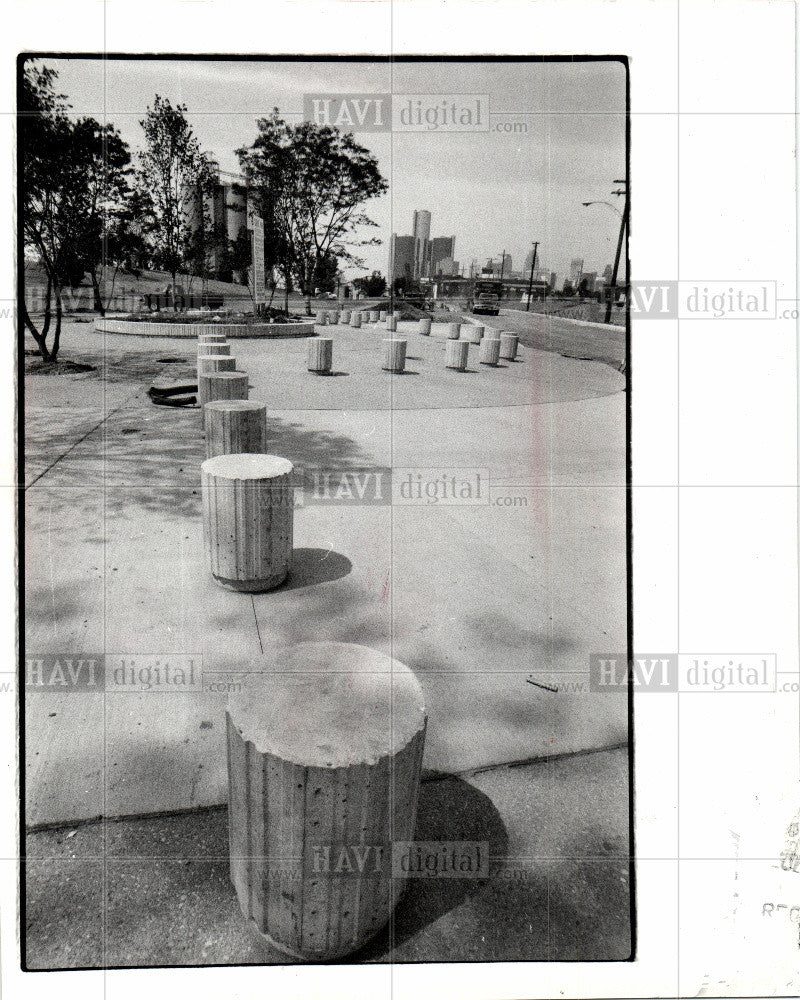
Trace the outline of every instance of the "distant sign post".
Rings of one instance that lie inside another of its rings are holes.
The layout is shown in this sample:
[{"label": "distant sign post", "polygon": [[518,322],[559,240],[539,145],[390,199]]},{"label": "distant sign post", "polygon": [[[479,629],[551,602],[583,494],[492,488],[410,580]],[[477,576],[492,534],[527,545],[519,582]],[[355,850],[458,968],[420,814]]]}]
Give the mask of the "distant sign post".
[{"label": "distant sign post", "polygon": [[252,270],[253,297],[256,305],[263,304],[266,300],[264,257],[264,220],[248,207],[248,226],[251,230]]}]

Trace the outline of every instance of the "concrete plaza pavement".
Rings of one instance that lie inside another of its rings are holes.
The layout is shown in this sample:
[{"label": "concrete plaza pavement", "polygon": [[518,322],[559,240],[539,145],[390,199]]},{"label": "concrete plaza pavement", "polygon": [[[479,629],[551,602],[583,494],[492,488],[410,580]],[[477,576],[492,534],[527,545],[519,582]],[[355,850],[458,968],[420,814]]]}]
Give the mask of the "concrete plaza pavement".
[{"label": "concrete plaza pavement", "polygon": [[[445,370],[442,327],[427,339],[406,323],[410,375],[392,376],[379,369],[385,329],[333,327],[335,378],[306,373],[304,340],[232,340],[232,351],[250,378],[252,397],[267,403],[270,449],[303,467],[383,473],[391,469],[488,471],[487,502],[469,505],[316,502],[307,490],[295,514],[295,568],[288,584],[269,595],[234,594],[215,587],[203,565],[198,481],[203,444],[198,411],[155,408],[145,394],[153,376],[193,376],[194,344],[95,334],[88,324],[69,324],[63,339],[69,357],[99,365],[99,371],[75,376],[31,375],[26,381],[26,587],[26,652],[99,652],[166,657],[190,653],[202,658],[205,689],[191,692],[36,693],[26,702],[26,819],[31,828],[215,806],[225,802],[224,689],[242,671],[258,670],[279,644],[311,638],[359,642],[391,653],[419,672],[429,710],[425,773],[488,783],[483,793],[491,805],[514,775],[529,774],[500,816],[498,829],[511,829],[520,810],[535,824],[544,776],[561,760],[579,755],[550,789],[553,816],[581,783],[598,791],[597,806],[583,817],[588,837],[606,841],[617,870],[627,852],[626,698],[588,692],[589,654],[625,650],[625,402],[623,377],[610,366],[522,347],[518,361],[493,370],[471,363],[466,374]],[[617,766],[587,778],[586,764],[593,754],[617,754]],[[628,945],[616,934],[612,957],[620,957]],[[580,834],[570,856],[586,854]],[[525,850],[540,855],[529,830]],[[546,758],[521,770],[509,765]],[[566,846],[552,843],[553,858]]]}]

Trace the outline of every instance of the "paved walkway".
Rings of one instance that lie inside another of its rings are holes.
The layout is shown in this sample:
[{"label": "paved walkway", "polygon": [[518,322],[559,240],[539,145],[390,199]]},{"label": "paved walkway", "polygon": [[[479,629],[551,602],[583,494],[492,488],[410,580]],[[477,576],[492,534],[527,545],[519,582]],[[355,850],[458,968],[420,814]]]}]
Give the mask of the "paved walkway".
[{"label": "paved walkway", "polygon": [[[626,698],[588,693],[589,654],[626,648],[624,379],[609,366],[523,348],[515,364],[462,374],[444,370],[442,328],[426,339],[407,326],[411,375],[393,377],[380,370],[382,330],[333,328],[334,367],[347,375],[321,379],[304,371],[305,341],[234,341],[233,351],[250,377],[252,396],[268,403],[270,448],[302,467],[384,475],[389,469],[480,470],[487,493],[474,505],[317,502],[307,489],[295,517],[296,566],[288,585],[268,595],[242,595],[217,589],[202,565],[199,472],[203,449],[198,411],[154,408],[145,391],[156,375],[192,376],[194,351],[187,343],[96,335],[87,324],[69,324],[63,337],[69,357],[102,365],[102,371],[74,377],[32,376],[27,380],[26,580],[27,652],[111,652],[132,657],[195,654],[203,663],[205,689],[188,693],[53,693],[29,695],[26,712],[27,822],[33,826],[215,806],[225,801],[224,692],[210,690],[260,666],[284,642],[315,638],[359,642],[390,652],[419,672],[430,712],[425,767],[429,772],[459,774],[489,767],[484,794],[497,810],[509,763],[579,752],[592,755],[628,742]],[[558,774],[551,801],[554,816],[575,790],[592,784],[600,797],[583,819],[600,836],[614,828],[614,857],[626,855],[618,834],[628,826],[624,754],[616,771],[592,771],[583,756],[563,772],[534,764],[531,783],[514,786],[515,807],[535,825],[545,776]],[[547,950],[540,931],[532,951]],[[617,934],[614,949],[628,947]]]}]

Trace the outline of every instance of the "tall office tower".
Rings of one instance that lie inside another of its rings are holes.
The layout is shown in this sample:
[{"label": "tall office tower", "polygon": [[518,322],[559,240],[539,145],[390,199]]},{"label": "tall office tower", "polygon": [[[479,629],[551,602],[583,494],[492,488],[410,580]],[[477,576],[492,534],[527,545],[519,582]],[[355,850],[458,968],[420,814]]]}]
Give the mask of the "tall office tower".
[{"label": "tall office tower", "polygon": [[424,210],[415,210],[413,214],[413,221],[412,234],[414,238],[427,241],[430,239],[431,217],[430,211]]},{"label": "tall office tower", "polygon": [[400,236],[392,234],[390,246],[389,273],[391,281],[401,278],[410,279],[414,276],[414,259],[415,241],[412,236]]},{"label": "tall office tower", "polygon": [[414,263],[413,268],[413,279],[418,279],[425,276],[429,273],[430,259],[430,237],[431,213],[426,210],[415,210],[413,216]]},{"label": "tall office tower", "polygon": [[584,259],[580,258],[576,258],[571,261],[570,272],[570,281],[575,288],[580,282],[583,273]]},{"label": "tall office tower", "polygon": [[449,237],[434,237],[430,243],[430,253],[428,275],[434,277],[438,272],[438,266],[441,261],[454,258],[455,242],[455,236]]}]

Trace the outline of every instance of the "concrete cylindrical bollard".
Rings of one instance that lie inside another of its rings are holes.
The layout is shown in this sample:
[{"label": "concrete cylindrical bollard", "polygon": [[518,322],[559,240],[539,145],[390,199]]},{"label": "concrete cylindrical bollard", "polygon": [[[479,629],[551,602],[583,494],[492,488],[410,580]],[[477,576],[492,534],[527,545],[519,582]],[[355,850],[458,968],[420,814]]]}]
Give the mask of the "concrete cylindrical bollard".
[{"label": "concrete cylindrical bollard", "polygon": [[480,343],[484,335],[484,327],[479,325],[469,324],[464,326],[464,337],[469,343],[478,344]]},{"label": "concrete cylindrical bollard", "polygon": [[449,323],[446,327],[446,335],[447,339],[458,339],[460,334],[460,323]]},{"label": "concrete cylindrical bollard", "polygon": [[383,369],[392,372],[403,372],[405,368],[407,341],[402,339],[393,338],[384,340],[385,351]]},{"label": "concrete cylindrical bollard", "polygon": [[255,400],[241,400],[227,399],[209,402],[204,408],[205,426],[206,458],[211,458],[218,455],[251,453],[264,454],[267,450],[267,431],[266,404]]},{"label": "concrete cylindrical bollard", "polygon": [[240,690],[229,697],[227,715],[230,873],[243,915],[271,946],[305,961],[335,960],[358,950],[387,923],[401,893],[407,867],[397,855],[414,836],[427,719],[422,688],[414,673],[402,663],[367,647],[343,643],[302,643],[279,653],[271,670],[245,674]]},{"label": "concrete cylindrical bollard", "polygon": [[379,310],[379,322],[383,322],[387,319],[388,313],[386,310]]},{"label": "concrete cylindrical bollard", "polygon": [[231,356],[231,350],[230,345],[226,342],[205,343],[198,345],[198,356],[201,355],[209,356],[213,355],[222,356]]},{"label": "concrete cylindrical bollard", "polygon": [[377,323],[379,320],[379,311],[373,310],[369,312],[369,323]]},{"label": "concrete cylindrical bollard", "polygon": [[362,314],[359,312],[352,312],[351,319],[350,323],[352,328],[360,328],[362,320]]},{"label": "concrete cylindrical bollard", "polygon": [[330,325],[337,325],[339,322],[339,312],[335,310],[328,312],[328,318]]},{"label": "concrete cylindrical bollard", "polygon": [[482,364],[492,365],[496,366],[499,360],[500,348],[500,339],[496,337],[486,337],[481,341],[479,351],[479,362]]},{"label": "concrete cylindrical bollard", "polygon": [[431,332],[431,318],[422,318],[419,320],[418,331],[419,335],[429,336]]},{"label": "concrete cylindrical bollard", "polygon": [[248,399],[248,377],[246,373],[238,371],[217,372],[198,374],[198,401],[201,407],[214,400],[221,399]]},{"label": "concrete cylindrical bollard", "polygon": [[307,340],[307,367],[309,371],[319,374],[329,374],[331,370],[332,360],[333,340],[329,338],[314,337]]},{"label": "concrete cylindrical bollard", "polygon": [[221,355],[198,355],[198,374],[203,374],[222,371],[236,371],[236,360],[234,357]]},{"label": "concrete cylindrical bollard", "polygon": [[499,357],[505,360],[515,360],[518,346],[518,336],[514,334],[504,332],[500,334],[500,350]]},{"label": "concrete cylindrical bollard", "polygon": [[343,310],[340,315],[340,323],[343,325],[349,325],[351,318],[351,312],[347,310]]},{"label": "concrete cylindrical bollard", "polygon": [[466,369],[469,349],[469,342],[465,340],[448,340],[446,344],[446,355],[445,366],[462,372]]},{"label": "concrete cylindrical bollard", "polygon": [[227,589],[248,592],[260,592],[274,588],[285,580],[290,568],[293,543],[293,515],[292,462],[274,455],[237,453],[217,456],[202,462],[201,470],[204,540],[207,565],[216,582]]},{"label": "concrete cylindrical bollard", "polygon": [[320,325],[324,325],[325,321],[326,311],[324,310],[317,310],[315,317],[315,323]]},{"label": "concrete cylindrical bollard", "polygon": [[392,332],[397,332],[397,318],[396,314],[389,314],[386,318],[386,327],[387,331]]}]

